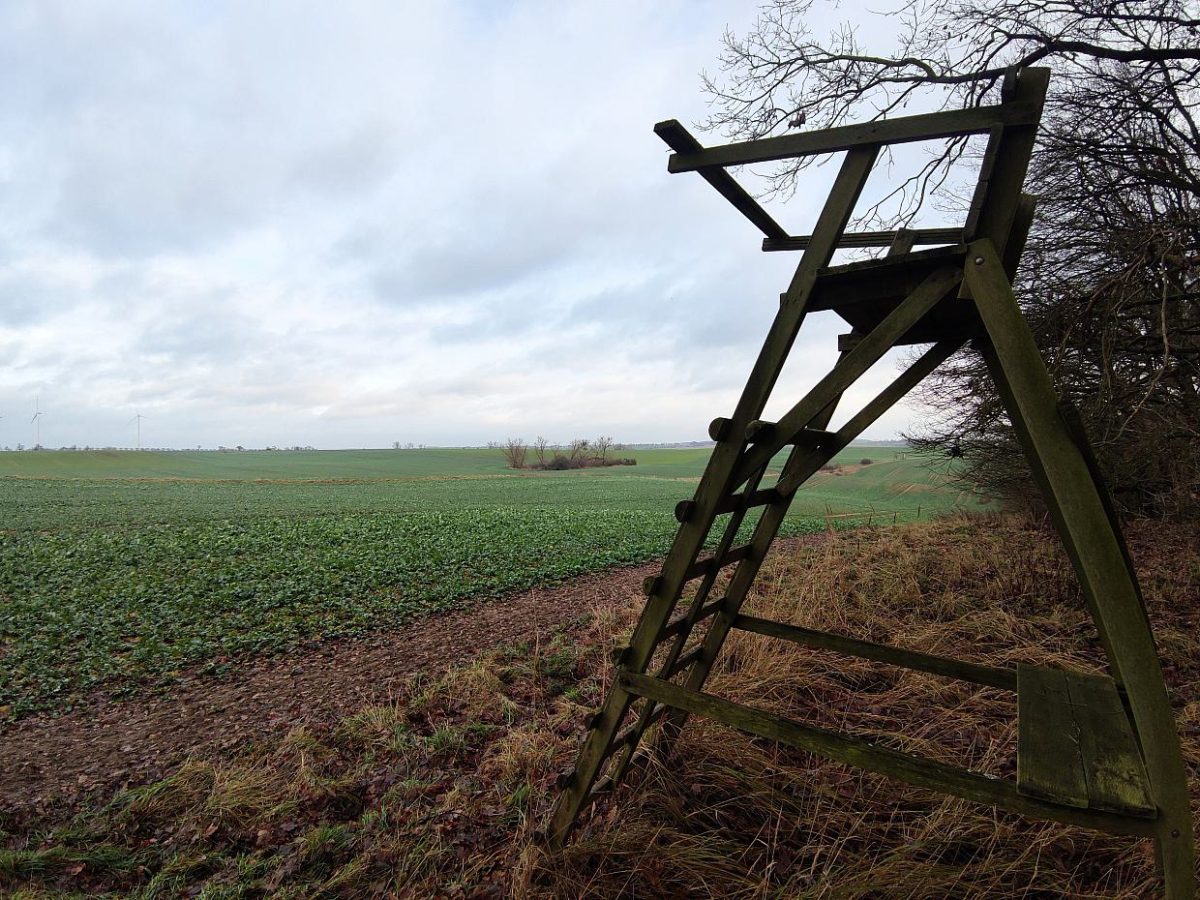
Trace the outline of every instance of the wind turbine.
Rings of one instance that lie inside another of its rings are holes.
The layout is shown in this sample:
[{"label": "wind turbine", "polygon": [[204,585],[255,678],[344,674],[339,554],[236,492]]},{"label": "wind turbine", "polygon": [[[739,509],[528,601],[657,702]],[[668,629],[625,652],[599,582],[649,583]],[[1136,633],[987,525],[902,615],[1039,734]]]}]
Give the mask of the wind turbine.
[{"label": "wind turbine", "polygon": [[140,424],[142,419],[145,418],[142,414],[138,413],[129,421],[136,421],[137,425],[137,440],[136,449],[141,451]]},{"label": "wind turbine", "polygon": [[29,422],[36,424],[36,434],[35,449],[40,448],[40,420],[43,414],[40,410],[40,395],[35,398],[35,413]]}]

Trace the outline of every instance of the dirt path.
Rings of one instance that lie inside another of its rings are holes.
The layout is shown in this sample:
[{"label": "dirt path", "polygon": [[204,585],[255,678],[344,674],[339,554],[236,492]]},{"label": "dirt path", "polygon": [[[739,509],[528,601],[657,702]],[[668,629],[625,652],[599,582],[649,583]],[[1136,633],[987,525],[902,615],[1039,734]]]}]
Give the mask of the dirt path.
[{"label": "dirt path", "polygon": [[617,601],[639,591],[643,577],[658,572],[658,562],[578,577],[555,586],[531,590],[480,606],[419,621],[411,628],[354,640],[340,640],[301,649],[283,657],[248,661],[226,678],[192,677],[172,689],[170,696],[145,696],[121,701],[98,697],[87,706],[57,718],[37,715],[0,731],[0,818],[40,815],[88,795],[154,780],[187,757],[226,754],[299,725],[335,719],[391,697],[401,682],[416,671],[438,671],[474,659],[481,651],[532,637],[576,620],[597,602]]}]

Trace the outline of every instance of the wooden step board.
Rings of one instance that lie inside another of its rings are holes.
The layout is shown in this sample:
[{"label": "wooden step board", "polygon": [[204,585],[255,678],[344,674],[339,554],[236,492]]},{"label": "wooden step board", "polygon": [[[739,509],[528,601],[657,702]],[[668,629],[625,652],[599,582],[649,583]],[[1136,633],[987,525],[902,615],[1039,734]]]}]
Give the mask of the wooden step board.
[{"label": "wooden step board", "polygon": [[1024,795],[1072,807],[1150,818],[1158,814],[1150,795],[1146,770],[1128,718],[1113,680],[1105,676],[1085,675],[1021,664],[1017,672],[1018,715],[1017,791]]}]

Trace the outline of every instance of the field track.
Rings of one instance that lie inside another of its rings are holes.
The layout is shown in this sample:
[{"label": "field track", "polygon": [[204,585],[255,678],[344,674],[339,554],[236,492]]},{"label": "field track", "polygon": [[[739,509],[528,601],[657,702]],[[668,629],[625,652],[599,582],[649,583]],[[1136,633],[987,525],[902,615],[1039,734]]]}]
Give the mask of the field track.
[{"label": "field track", "polygon": [[[391,699],[398,684],[417,672],[438,673],[497,646],[534,640],[575,623],[595,607],[641,596],[641,579],[657,571],[658,561],[576,577],[553,587],[533,589],[468,610],[452,612],[420,622],[408,629],[302,647],[281,657],[248,659],[227,677],[193,676],[172,688],[170,697],[143,695],[129,700],[112,700],[98,693],[88,705],[59,717],[39,715],[0,727],[0,768],[5,786],[0,813],[20,818],[87,795],[109,795],[115,788],[156,780],[187,757],[229,756],[264,738],[277,737],[299,725],[334,722],[364,707]],[[779,549],[815,539],[803,537],[778,542]]]}]

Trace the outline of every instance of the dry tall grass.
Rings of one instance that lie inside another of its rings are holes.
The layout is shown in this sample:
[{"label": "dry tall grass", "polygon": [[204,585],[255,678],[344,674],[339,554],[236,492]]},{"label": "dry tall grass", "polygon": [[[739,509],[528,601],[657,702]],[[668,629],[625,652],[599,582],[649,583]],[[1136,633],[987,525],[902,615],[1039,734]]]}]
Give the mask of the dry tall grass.
[{"label": "dry tall grass", "polygon": [[[166,781],[119,796],[108,806],[51,829],[34,823],[11,829],[0,855],[0,889],[39,892],[58,889],[137,896],[419,896],[1152,897],[1158,893],[1150,845],[1022,818],[914,789],[693,718],[667,765],[643,765],[627,786],[589,811],[568,848],[551,852],[535,840],[555,795],[555,776],[572,764],[585,714],[600,700],[611,670],[607,652],[633,626],[641,598],[597,610],[586,629],[499,652],[437,680],[416,679],[394,705],[368,709],[325,732],[294,731],[278,744],[230,764],[192,762]],[[845,532],[767,564],[748,612],[991,664],[1041,663],[1091,670],[1099,664],[1100,650],[1063,556],[1047,532],[1012,520],[963,518],[916,526]],[[1010,776],[1014,766],[1015,704],[1009,694],[797,647],[754,634],[734,635],[707,689],[722,696],[993,773]],[[1146,524],[1130,533],[1184,737],[1194,790],[1200,785],[1200,529],[1165,529]]]}]

